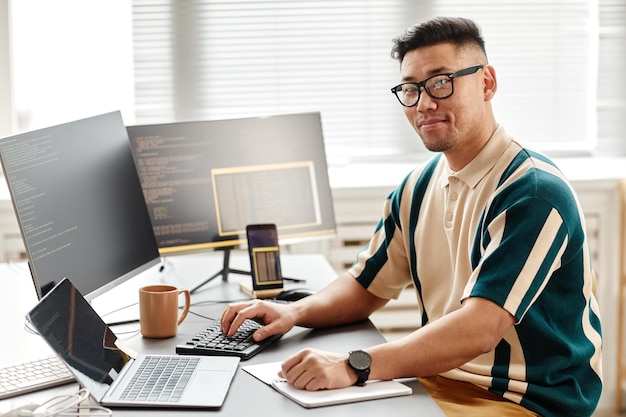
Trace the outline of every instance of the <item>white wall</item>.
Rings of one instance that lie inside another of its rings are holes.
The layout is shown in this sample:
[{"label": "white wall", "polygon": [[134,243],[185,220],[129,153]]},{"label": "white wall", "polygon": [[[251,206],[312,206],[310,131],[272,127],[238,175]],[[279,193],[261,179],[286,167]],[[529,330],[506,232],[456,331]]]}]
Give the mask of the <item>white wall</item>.
[{"label": "white wall", "polygon": [[[17,119],[16,131],[29,130],[87,117],[115,110],[121,110],[126,124],[133,124],[133,96],[132,21],[130,0],[1,0],[10,3],[11,54],[13,70],[14,103]],[[0,48],[4,60],[8,53]]]},{"label": "white wall", "polygon": [[8,0],[0,0],[0,137],[7,136],[13,133],[14,121],[14,115],[12,103],[12,89],[10,63],[10,44],[9,11]]}]

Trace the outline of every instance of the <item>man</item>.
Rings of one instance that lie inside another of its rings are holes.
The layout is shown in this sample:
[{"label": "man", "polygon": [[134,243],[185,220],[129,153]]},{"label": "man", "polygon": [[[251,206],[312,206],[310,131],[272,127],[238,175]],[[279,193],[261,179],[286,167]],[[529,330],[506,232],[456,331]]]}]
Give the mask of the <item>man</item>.
[{"label": "man", "polygon": [[582,211],[575,195],[559,170],[546,157],[525,148],[496,123],[490,102],[497,90],[496,72],[488,62],[480,30],[472,21],[460,18],[439,18],[414,26],[394,41],[393,56],[399,61],[402,83],[392,89],[403,107],[406,117],[428,149],[438,154],[409,174],[385,202],[383,217],[368,246],[360,254],[352,268],[319,293],[287,306],[257,300],[228,306],[222,317],[222,332],[232,335],[245,318],[261,319],[266,325],[255,333],[255,339],[289,331],[295,325],[318,328],[362,320],[394,298],[408,285],[414,283],[423,326],[399,340],[364,348],[365,353],[333,353],[306,349],[282,363],[282,375],[298,388],[310,390],[331,389],[360,383],[366,379],[381,380],[416,376],[449,416],[591,416],[601,393],[601,329]]}]

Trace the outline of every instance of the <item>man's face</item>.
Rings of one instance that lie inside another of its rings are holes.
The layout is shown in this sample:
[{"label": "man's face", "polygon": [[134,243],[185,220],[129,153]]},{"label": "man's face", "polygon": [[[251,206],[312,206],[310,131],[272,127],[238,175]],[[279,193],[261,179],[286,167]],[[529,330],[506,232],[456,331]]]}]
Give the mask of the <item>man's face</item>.
[{"label": "man's face", "polygon": [[[480,69],[475,73],[453,79],[454,93],[450,97],[443,99],[433,99],[422,89],[418,104],[412,107],[404,107],[405,115],[422,140],[427,149],[437,152],[451,153],[461,151],[467,147],[473,147],[485,139],[486,124],[491,124],[491,115],[488,102],[492,95],[485,94],[484,81],[486,69]],[[455,45],[446,43],[414,50],[406,54],[401,65],[402,82],[419,82],[434,75],[452,73],[468,67],[480,64],[486,64],[480,53],[473,53],[471,49],[460,50]]]}]

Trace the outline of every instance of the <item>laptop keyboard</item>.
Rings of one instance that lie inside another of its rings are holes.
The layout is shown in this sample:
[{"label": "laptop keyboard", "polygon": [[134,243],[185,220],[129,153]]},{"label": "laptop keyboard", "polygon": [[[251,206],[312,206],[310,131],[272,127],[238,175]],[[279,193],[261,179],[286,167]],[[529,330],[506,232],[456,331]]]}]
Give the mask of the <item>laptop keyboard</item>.
[{"label": "laptop keyboard", "polygon": [[179,344],[176,348],[176,353],[183,355],[226,356],[236,356],[243,360],[249,359],[281,337],[281,335],[275,335],[267,338],[259,342],[255,342],[252,338],[252,334],[263,325],[251,320],[247,319],[240,327],[235,335],[230,337],[222,333],[220,329],[219,321],[213,319],[208,327],[195,335],[184,344]]},{"label": "laptop keyboard", "polygon": [[199,362],[199,358],[167,356],[162,357],[158,356],[149,356],[141,363],[139,368],[121,395],[119,399],[132,401],[165,402],[175,402],[179,401],[186,386]]},{"label": "laptop keyboard", "polygon": [[74,377],[60,358],[56,356],[52,356],[32,361],[10,366],[0,369],[0,399],[3,399],[51,387],[69,383],[74,381]]}]

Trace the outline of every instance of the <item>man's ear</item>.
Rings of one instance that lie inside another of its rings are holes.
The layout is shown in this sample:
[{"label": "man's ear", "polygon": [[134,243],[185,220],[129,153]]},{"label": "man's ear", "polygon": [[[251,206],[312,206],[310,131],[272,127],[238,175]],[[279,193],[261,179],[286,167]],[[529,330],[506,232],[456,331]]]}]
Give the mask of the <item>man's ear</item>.
[{"label": "man's ear", "polygon": [[497,82],[495,70],[491,65],[486,65],[483,69],[483,73],[484,95],[485,101],[490,101],[494,96],[497,90]]}]

